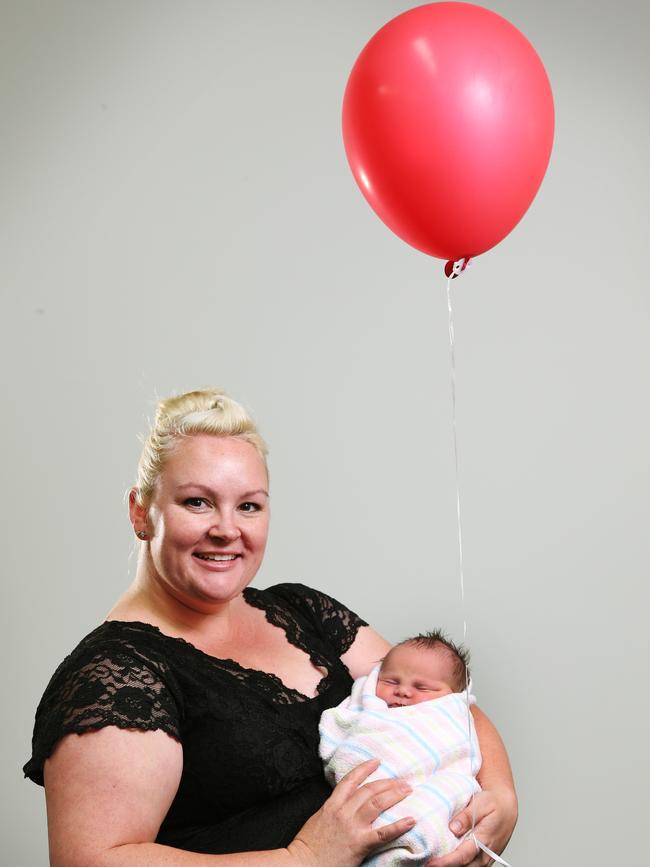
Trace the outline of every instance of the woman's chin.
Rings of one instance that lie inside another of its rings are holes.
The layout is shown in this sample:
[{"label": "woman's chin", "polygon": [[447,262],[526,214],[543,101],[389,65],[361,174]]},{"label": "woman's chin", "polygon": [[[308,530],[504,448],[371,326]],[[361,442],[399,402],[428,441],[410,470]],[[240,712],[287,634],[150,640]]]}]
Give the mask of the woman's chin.
[{"label": "woman's chin", "polygon": [[161,582],[161,587],[169,597],[182,606],[198,613],[207,614],[214,613],[229,603],[240,594],[249,581],[241,570],[215,571],[210,570],[209,574],[201,573],[189,576],[183,587],[167,582]]}]

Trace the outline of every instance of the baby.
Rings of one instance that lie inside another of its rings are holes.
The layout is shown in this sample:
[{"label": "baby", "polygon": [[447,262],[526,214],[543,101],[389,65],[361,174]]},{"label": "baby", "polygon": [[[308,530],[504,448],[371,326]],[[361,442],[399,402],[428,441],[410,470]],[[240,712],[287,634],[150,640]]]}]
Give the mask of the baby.
[{"label": "baby", "polygon": [[375,867],[396,867],[400,865],[424,865],[429,858],[451,852],[460,842],[447,827],[451,818],[466,806],[479,787],[475,778],[482,762],[469,706],[475,699],[466,690],[469,679],[467,650],[452,643],[439,630],[407,639],[394,647],[369,675],[355,681],[350,697],[337,707],[323,712],[320,725],[320,753],[328,780],[333,786],[353,768],[367,759],[378,758],[382,763],[367,781],[394,776],[404,779],[413,787],[412,793],[378,818],[377,824],[387,824],[409,815],[417,817],[417,825],[363,863]]},{"label": "baby", "polygon": [[389,708],[404,706],[440,698],[451,693],[462,693],[466,686],[469,656],[466,650],[453,644],[439,630],[405,640],[393,648],[383,660],[377,676],[376,695],[384,700]]}]

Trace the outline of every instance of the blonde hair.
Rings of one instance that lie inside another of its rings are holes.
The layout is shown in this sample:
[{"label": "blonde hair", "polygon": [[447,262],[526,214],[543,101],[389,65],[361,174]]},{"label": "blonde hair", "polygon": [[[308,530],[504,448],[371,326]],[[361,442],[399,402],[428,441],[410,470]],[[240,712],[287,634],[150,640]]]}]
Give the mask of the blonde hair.
[{"label": "blonde hair", "polygon": [[144,444],[138,466],[136,493],[137,502],[141,505],[148,505],[157,480],[164,466],[165,461],[181,437],[204,433],[220,437],[236,437],[252,445],[256,450],[266,466],[267,447],[250,415],[240,404],[230,398],[221,389],[206,389],[186,393],[159,401],[156,415],[150,432]]}]

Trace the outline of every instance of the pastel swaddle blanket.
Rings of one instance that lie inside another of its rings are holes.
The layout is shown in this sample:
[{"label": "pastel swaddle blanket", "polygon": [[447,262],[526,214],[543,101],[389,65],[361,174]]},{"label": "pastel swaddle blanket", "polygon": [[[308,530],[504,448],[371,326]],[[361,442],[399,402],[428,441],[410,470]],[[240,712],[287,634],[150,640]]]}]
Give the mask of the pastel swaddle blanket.
[{"label": "pastel swaddle blanket", "polygon": [[[350,696],[337,707],[324,711],[320,723],[320,752],[328,782],[333,786],[354,767],[371,757],[381,759],[380,767],[366,780],[401,777],[413,787],[413,792],[400,802],[381,814],[375,825],[386,825],[411,814],[417,821],[415,827],[368,858],[363,864],[374,867],[422,867],[430,857],[449,853],[459,845],[459,839],[447,828],[451,818],[468,804],[473,793],[481,790],[475,778],[481,763],[478,741],[467,705],[466,693],[456,693],[410,706],[391,708],[375,694],[379,668],[378,664],[370,674],[355,681]],[[470,705],[476,701],[470,694]],[[467,734],[470,725],[471,741]]]}]

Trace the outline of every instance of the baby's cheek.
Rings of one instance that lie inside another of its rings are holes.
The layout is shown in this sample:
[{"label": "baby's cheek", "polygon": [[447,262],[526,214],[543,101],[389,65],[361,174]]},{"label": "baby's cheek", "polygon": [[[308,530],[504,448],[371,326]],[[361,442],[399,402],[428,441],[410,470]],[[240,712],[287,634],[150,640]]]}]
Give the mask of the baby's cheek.
[{"label": "baby's cheek", "polygon": [[381,698],[382,700],[386,701],[386,699],[387,691],[384,685],[380,684],[377,685],[376,693],[377,697]]}]

